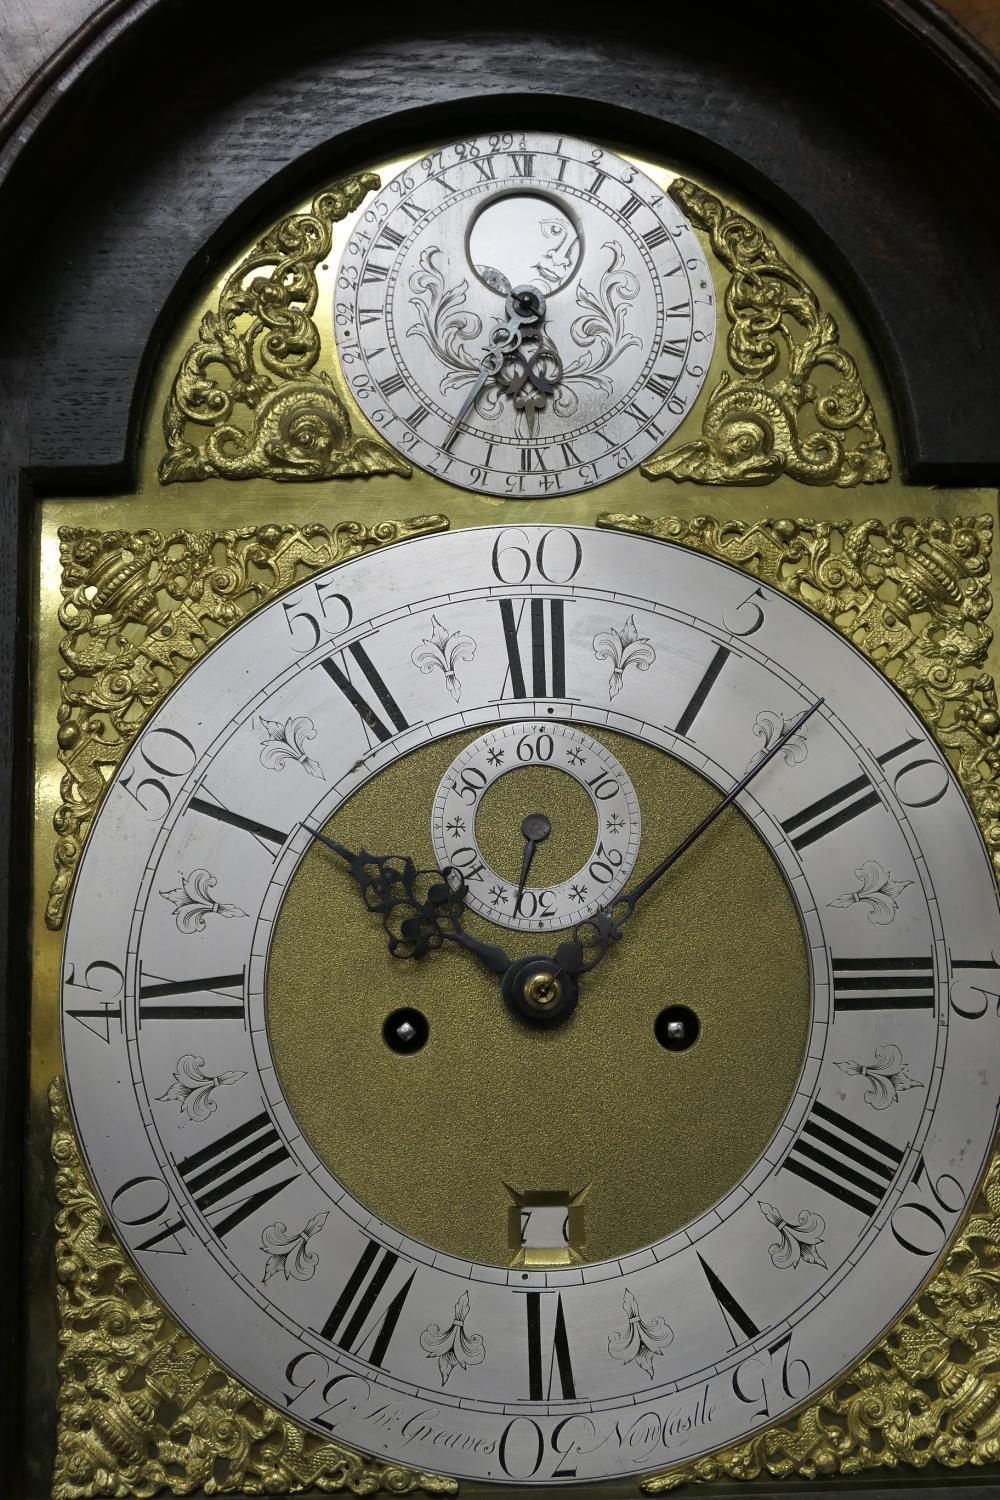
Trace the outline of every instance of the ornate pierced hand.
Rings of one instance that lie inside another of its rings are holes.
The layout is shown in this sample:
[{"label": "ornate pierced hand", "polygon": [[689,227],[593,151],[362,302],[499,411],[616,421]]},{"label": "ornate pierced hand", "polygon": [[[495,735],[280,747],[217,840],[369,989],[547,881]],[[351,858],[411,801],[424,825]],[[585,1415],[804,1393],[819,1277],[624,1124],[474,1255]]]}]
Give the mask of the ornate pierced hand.
[{"label": "ornate pierced hand", "polygon": [[375,855],[364,850],[354,852],[318,831],[305,829],[315,839],[345,860],[368,910],[381,916],[391,957],[417,960],[449,940],[473,953],[492,974],[503,975],[511,962],[501,948],[483,943],[461,928],[461,919],[467,886],[456,869],[419,869],[409,856]]},{"label": "ornate pierced hand", "polygon": [[[494,329],[490,337],[489,346],[481,359],[479,373],[441,445],[443,450],[447,451],[476,401],[490,379],[496,378],[502,370],[506,359],[518,350],[527,329],[539,330],[545,317],[545,297],[535,288],[527,285],[515,287],[506,297],[507,321]],[[536,387],[546,379],[532,374],[532,365],[526,365],[524,379],[529,379]],[[520,391],[523,378],[517,386],[516,396]]]}]

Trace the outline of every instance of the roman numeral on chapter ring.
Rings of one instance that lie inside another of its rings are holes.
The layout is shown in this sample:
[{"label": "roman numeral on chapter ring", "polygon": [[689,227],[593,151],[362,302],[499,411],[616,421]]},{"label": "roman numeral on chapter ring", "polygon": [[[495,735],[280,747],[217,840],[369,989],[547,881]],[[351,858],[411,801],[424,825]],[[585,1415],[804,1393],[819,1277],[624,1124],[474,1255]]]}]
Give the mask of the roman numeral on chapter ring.
[{"label": "roman numeral on chapter ring", "polygon": [[800,851],[879,804],[880,798],[867,775],[862,772],[859,776],[832,792],[818,799],[781,824],[795,849]]},{"label": "roman numeral on chapter ring", "polygon": [[718,1275],[698,1252],[698,1257],[710,1288],[722,1312],[734,1344],[734,1346],[744,1341],[759,1336],[760,1330]]},{"label": "roman numeral on chapter ring", "polygon": [[675,727],[675,732],[679,735],[687,737],[689,732],[731,653],[726,647],[718,646],[707,668]]},{"label": "roman numeral on chapter ring", "polygon": [[[498,600],[509,667],[502,688],[506,696],[508,681],[511,694],[517,698],[526,698],[528,694],[524,665],[521,655],[518,633],[526,605],[529,612],[531,697],[564,697],[566,692],[565,635],[564,600],[535,598],[520,601],[520,607],[516,612],[514,600],[504,598]],[[548,613],[548,627],[546,631],[546,613]]]},{"label": "roman numeral on chapter ring", "polygon": [[782,1168],[867,1216],[877,1211],[904,1156],[904,1152],[842,1114],[816,1100],[782,1164]]},{"label": "roman numeral on chapter ring", "polygon": [[564,1399],[576,1399],[575,1381],[561,1294],[556,1294],[554,1326],[546,1379],[542,1326],[542,1297],[550,1298],[553,1294],[536,1291],[525,1292],[527,1325],[529,1398],[535,1401],[551,1399],[553,1382],[557,1378]]},{"label": "roman numeral on chapter ring", "polygon": [[271,1170],[292,1159],[268,1113],[263,1111],[213,1142],[177,1161],[177,1169],[198,1209],[205,1216],[221,1206],[225,1208],[223,1218],[209,1225],[220,1240],[293,1181],[298,1173],[267,1184],[234,1203],[224,1203],[238,1190],[261,1180]]},{"label": "roman numeral on chapter ring", "polygon": [[[356,641],[341,656],[342,665],[332,656],[323,660],[319,664],[337,686],[360,718],[366,730],[378,740],[384,742],[409,726],[396,701],[362,644]],[[347,670],[346,654],[351,656],[363,675],[392,726],[388,726],[353,683]]]},{"label": "roman numeral on chapter ring", "polygon": [[[321,1330],[321,1336],[350,1353],[358,1353],[371,1364],[381,1367],[416,1274],[415,1268],[379,1313],[377,1306],[380,1296],[399,1261],[397,1254],[369,1240]],[[365,1354],[363,1348],[372,1339],[370,1353]]]},{"label": "roman numeral on chapter ring", "polygon": [[857,1011],[935,1009],[935,969],[931,955],[893,958],[845,958],[832,955],[834,1007],[836,1013]]},{"label": "roman numeral on chapter ring", "polygon": [[[144,973],[140,963],[138,993],[140,1026],[146,1022],[164,1020],[245,1020],[245,1003],[243,997],[245,982],[245,969],[233,974],[180,979],[169,979]],[[228,993],[234,990],[239,994]]]},{"label": "roman numeral on chapter ring", "polygon": [[187,810],[209,818],[247,833],[259,844],[272,859],[288,840],[290,833],[275,828],[259,820],[234,812],[223,805],[203,786],[201,790],[205,795],[193,795],[188,803]]}]

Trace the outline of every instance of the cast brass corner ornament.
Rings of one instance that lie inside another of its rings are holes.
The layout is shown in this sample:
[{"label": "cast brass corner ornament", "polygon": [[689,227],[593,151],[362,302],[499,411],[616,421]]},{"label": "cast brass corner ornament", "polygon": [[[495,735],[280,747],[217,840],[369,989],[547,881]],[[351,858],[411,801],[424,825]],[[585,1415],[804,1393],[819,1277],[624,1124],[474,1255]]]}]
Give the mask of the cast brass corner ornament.
[{"label": "cast brass corner ornament", "polygon": [[377,1493],[453,1495],[459,1488],[454,1480],[375,1459],[314,1435],[259,1400],[210,1359],[152,1298],[110,1229],[82,1165],[61,1078],[50,1084],[51,1146],[55,1167],[59,1340],[58,1432],[52,1491],[53,1500],[88,1500],[92,1497],[151,1497],[161,1493],[219,1495],[295,1494],[310,1489],[366,1496]]},{"label": "cast brass corner ornament", "polygon": [[[1000,719],[994,682],[984,669],[989,642],[991,518],[985,515],[953,520],[824,523],[787,519],[748,523],[604,514],[597,525],[676,542],[722,560],[801,601],[871,658],[920,713],[954,768],[977,816],[995,868],[1000,874]],[[645,1494],[665,1493],[685,1483],[768,1477],[830,1478],[869,1470],[989,1464],[1000,1460],[1000,1155],[997,1151],[960,1232],[922,1295],[862,1362],[796,1415],[727,1450],[644,1478]]]},{"label": "cast brass corner ornament", "polygon": [[668,191],[695,225],[708,233],[712,252],[731,274],[723,302],[730,325],[726,349],[733,373],[724,373],[706,401],[700,439],[661,451],[640,468],[644,476],[710,484],[761,485],[786,475],[805,484],[843,487],[885,482],[892,469],[880,428],[854,359],[842,346],[834,318],[822,310],[816,295],[757,225],[696,184],[678,177]]},{"label": "cast brass corner ornament", "polygon": [[83,840],[108,781],[146,719],[193,662],[241,619],[307,576],[375,547],[448,529],[447,516],[425,515],[367,526],[350,520],[332,526],[275,524],[220,531],[103,531],[65,527],[59,531],[62,572],[59,618],[62,629],[57,745],[64,772],[60,784],[60,804],[54,816],[56,873],[49,890],[45,922],[52,930],[61,927]]},{"label": "cast brass corner ornament", "polygon": [[321,350],[321,335],[313,319],[318,297],[316,268],[331,251],[331,225],[352,213],[381,182],[373,173],[343,180],[315,198],[310,212],[286,216],[255,245],[224,284],[216,310],[204,314],[197,338],[183,358],[168,398],[163,420],[166,449],[158,470],[161,483],[211,479],[321,480],[390,473],[409,477],[412,469],[382,441],[354,434],[346,406],[327,373],[315,369]]}]

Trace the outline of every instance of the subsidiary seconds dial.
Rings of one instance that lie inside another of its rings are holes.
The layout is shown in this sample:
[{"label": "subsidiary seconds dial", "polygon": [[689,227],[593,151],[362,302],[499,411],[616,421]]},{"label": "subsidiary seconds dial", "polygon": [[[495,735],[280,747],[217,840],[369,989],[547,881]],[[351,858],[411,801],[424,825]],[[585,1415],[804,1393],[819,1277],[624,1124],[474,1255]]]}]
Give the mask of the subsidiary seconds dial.
[{"label": "subsidiary seconds dial", "polygon": [[[431,831],[438,864],[458,869],[467,886],[466,904],[476,912],[508,928],[527,931],[554,930],[582,920],[612,903],[632,873],[639,847],[642,824],[635,790],[625,769],[606,746],[573,726],[534,721],[508,723],[481,736],[457,756],[442,778],[434,803]],[[491,811],[491,793],[502,779],[512,788],[523,849],[517,849],[520,868],[498,873],[483,850],[483,824],[504,824],[503,811]],[[559,856],[581,821],[579,807],[560,799],[560,783],[568,780],[581,790],[580,802],[590,801],[595,835],[585,863],[568,869]],[[555,858],[549,867],[563,876],[540,885],[532,875],[533,856],[540,845]],[[517,783],[533,772],[531,793],[516,802]],[[552,804],[556,798],[565,810],[562,820]]]},{"label": "subsidiary seconds dial", "polygon": [[461,486],[511,498],[549,496],[583,490],[630,470],[661,445],[690,409],[701,389],[712,355],[716,319],[711,276],[698,241],[682,211],[655,183],[623,158],[584,141],[549,134],[506,132],[461,142],[428,154],[391,180],[359,216],[340,265],[334,311],[338,352],[349,387],[372,423],[409,459]]}]

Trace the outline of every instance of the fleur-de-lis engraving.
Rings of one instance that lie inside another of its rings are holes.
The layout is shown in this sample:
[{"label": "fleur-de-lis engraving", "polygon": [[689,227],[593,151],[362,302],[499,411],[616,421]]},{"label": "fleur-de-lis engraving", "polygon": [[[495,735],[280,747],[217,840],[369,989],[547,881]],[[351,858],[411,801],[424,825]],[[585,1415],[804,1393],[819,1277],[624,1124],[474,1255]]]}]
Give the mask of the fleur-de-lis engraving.
[{"label": "fleur-de-lis engraving", "polygon": [[[772,710],[764,709],[757,714],[752,731],[754,735],[763,741],[762,747],[750,759],[747,766],[748,772],[763,758],[774,740],[781,737],[795,721],[795,716],[786,720],[783,715]],[[790,737],[780,755],[787,766],[797,765],[806,759],[808,752],[805,732]]]},{"label": "fleur-de-lis engraving", "polygon": [[312,1278],[319,1263],[319,1254],[309,1248],[309,1241],[322,1230],[328,1218],[328,1212],[324,1211],[312,1217],[297,1234],[290,1235],[285,1224],[279,1221],[263,1229],[261,1239],[261,1251],[268,1255],[262,1280],[265,1284],[278,1272],[282,1272],[286,1280],[292,1279],[304,1281]]},{"label": "fleur-de-lis engraving", "polygon": [[898,1101],[900,1093],[913,1088],[923,1088],[923,1083],[910,1077],[900,1049],[894,1044],[876,1045],[873,1063],[864,1065],[852,1060],[839,1061],[835,1065],[847,1074],[867,1078],[869,1086],[864,1095],[865,1101],[875,1109],[885,1109]]},{"label": "fleur-de-lis engraving", "polygon": [[867,908],[868,923],[878,925],[887,925],[893,921],[899,906],[897,897],[913,882],[909,880],[895,880],[887,870],[874,860],[868,860],[855,870],[855,877],[860,883],[855,890],[841,894],[827,905],[833,908],[846,908],[863,903]]},{"label": "fleur-de-lis engraving", "polygon": [[243,1071],[229,1070],[213,1075],[204,1073],[205,1063],[203,1058],[188,1054],[179,1059],[173,1074],[174,1082],[163,1095],[158,1097],[159,1102],[175,1101],[190,1121],[203,1122],[215,1113],[218,1104],[212,1096],[217,1088],[235,1084],[247,1075]]},{"label": "fleur-de-lis engraving", "polygon": [[207,915],[215,915],[230,919],[248,916],[246,912],[234,905],[217,901],[211,894],[217,883],[216,878],[207,869],[196,869],[187,875],[179,874],[181,885],[177,889],[162,891],[159,894],[174,905],[176,925],[183,934],[205,931]]},{"label": "fleur-de-lis engraving", "polygon": [[459,661],[470,661],[475,657],[476,643],[471,637],[457,630],[449,632],[433,614],[431,618],[432,631],[411,654],[411,661],[425,676],[436,670],[442,671],[446,688],[457,703],[461,699],[461,685],[455,669]]},{"label": "fleur-de-lis engraving", "polygon": [[265,768],[279,771],[290,760],[298,762],[309,775],[321,779],[325,779],[324,773],[316,760],[309,757],[305,751],[305,745],[316,738],[317,732],[313,721],[305,716],[291,717],[283,724],[260,716],[259,722],[264,732],[261,743],[260,762]]},{"label": "fleur-de-lis engraving", "polygon": [[772,1264],[779,1269],[796,1268],[801,1261],[828,1269],[819,1251],[819,1246],[824,1242],[825,1220],[818,1214],[802,1210],[794,1223],[783,1217],[780,1211],[770,1204],[758,1199],[758,1204],[765,1219],[777,1229],[780,1238],[767,1247]]},{"label": "fleur-de-lis engraving", "polygon": [[610,627],[594,636],[593,649],[598,660],[607,660],[613,664],[609,680],[609,700],[613,700],[622,689],[625,674],[629,667],[634,667],[639,671],[646,672],[656,659],[656,653],[648,638],[640,636],[634,614],[629,616],[622,628]]},{"label": "fleur-de-lis engraving", "polygon": [[673,1331],[663,1316],[656,1316],[648,1321],[642,1318],[637,1300],[632,1292],[626,1288],[622,1305],[629,1323],[623,1330],[616,1330],[608,1337],[609,1356],[625,1364],[634,1363],[653,1379],[655,1357],[660,1356],[673,1340]]},{"label": "fleur-de-lis engraving", "polygon": [[468,1366],[481,1364],[486,1358],[486,1343],[481,1335],[468,1333],[464,1325],[470,1310],[470,1300],[468,1292],[463,1292],[455,1306],[453,1319],[447,1327],[443,1328],[433,1323],[428,1325],[419,1336],[420,1346],[428,1358],[436,1359],[441,1379],[442,1386],[446,1385],[454,1369],[458,1366],[465,1370]]}]

